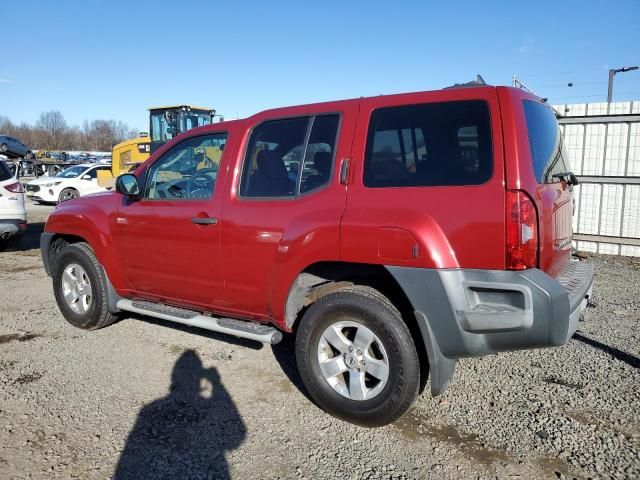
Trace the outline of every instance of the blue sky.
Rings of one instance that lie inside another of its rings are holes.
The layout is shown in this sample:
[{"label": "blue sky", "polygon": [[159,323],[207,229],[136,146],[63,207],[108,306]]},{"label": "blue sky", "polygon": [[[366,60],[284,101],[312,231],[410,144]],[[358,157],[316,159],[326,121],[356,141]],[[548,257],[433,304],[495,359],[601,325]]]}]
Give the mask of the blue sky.
[{"label": "blue sky", "polygon": [[[491,84],[509,84],[514,73],[539,95],[549,97],[554,104],[606,100],[607,68],[640,64],[640,1],[539,1],[531,2],[443,1],[324,1],[320,2],[216,1],[51,1],[5,0],[0,3],[0,113],[17,122],[34,122],[42,111],[60,110],[70,124],[80,124],[84,119],[111,118],[124,121],[136,129],[147,129],[147,107],[160,104],[185,103],[214,107],[228,118],[243,117],[270,107],[389,93],[435,89],[474,78],[478,72]],[[614,100],[640,100],[640,71],[616,75]]]}]

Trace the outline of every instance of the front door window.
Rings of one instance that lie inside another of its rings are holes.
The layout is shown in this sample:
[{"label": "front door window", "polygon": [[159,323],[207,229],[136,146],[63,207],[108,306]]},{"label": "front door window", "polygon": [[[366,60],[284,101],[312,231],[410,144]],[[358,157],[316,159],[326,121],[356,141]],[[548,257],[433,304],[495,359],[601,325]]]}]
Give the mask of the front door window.
[{"label": "front door window", "polygon": [[166,153],[151,166],[148,176],[144,195],[146,199],[157,200],[183,200],[208,199],[212,198],[218,173],[221,157],[227,137],[227,133],[217,133],[190,138],[180,143]]}]

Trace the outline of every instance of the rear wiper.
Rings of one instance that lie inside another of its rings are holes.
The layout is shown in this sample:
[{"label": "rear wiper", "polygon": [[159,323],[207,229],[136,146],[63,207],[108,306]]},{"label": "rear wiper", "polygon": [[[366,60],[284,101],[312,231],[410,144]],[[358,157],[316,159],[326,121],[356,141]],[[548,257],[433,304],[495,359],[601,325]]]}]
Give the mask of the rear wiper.
[{"label": "rear wiper", "polygon": [[562,173],[557,173],[552,175],[553,178],[557,178],[565,182],[570,186],[579,184],[579,180],[573,172],[560,172]]}]

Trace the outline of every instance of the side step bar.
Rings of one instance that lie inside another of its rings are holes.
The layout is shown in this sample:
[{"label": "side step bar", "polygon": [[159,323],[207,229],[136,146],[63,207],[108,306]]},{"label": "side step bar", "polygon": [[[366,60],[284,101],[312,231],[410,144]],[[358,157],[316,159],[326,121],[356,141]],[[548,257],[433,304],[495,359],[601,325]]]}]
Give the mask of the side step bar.
[{"label": "side step bar", "polygon": [[282,333],[272,326],[228,318],[219,318],[206,316],[194,311],[152,302],[121,299],[117,301],[117,307],[122,310],[149,316],[187,325],[235,336],[273,345],[279,343],[283,337]]}]

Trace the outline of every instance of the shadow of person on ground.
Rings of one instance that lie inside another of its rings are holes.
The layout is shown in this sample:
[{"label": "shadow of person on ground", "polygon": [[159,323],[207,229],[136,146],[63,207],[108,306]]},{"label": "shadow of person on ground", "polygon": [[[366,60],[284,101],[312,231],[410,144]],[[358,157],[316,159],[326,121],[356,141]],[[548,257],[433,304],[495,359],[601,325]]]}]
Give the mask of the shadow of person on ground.
[{"label": "shadow of person on ground", "polygon": [[143,407],[128,437],[114,474],[113,479],[179,479],[206,478],[229,479],[230,475],[225,453],[238,448],[246,438],[246,427],[233,401],[223,385],[216,368],[205,368],[196,352],[188,349],[180,356],[173,369],[169,394]]}]

